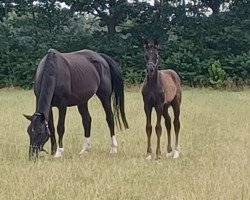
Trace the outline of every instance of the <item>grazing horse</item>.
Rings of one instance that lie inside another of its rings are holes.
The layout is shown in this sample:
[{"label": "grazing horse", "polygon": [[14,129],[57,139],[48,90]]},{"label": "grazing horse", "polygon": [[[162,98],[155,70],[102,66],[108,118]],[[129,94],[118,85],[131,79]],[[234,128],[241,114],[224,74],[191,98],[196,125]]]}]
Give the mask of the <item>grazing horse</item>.
[{"label": "grazing horse", "polygon": [[[44,150],[43,147],[49,138],[51,138],[51,154],[60,157],[63,153],[63,137],[65,130],[65,118],[67,107],[77,105],[80,114],[82,118],[82,122],[84,129],[84,133],[85,137],[82,151],[79,153],[84,153],[89,151],[90,147],[91,119],[88,108],[88,101],[95,93],[100,100],[106,115],[106,120],[110,129],[111,143],[111,153],[117,153],[117,143],[114,130],[114,116],[112,111],[111,100],[112,95],[114,92],[114,111],[118,117],[119,124],[121,125],[119,115],[120,114],[125,128],[129,128],[126,118],[124,108],[124,87],[122,75],[115,61],[106,55],[89,50],[84,50],[68,53],[61,53],[54,49],[50,49],[41,61],[37,69],[35,77],[34,91],[36,98],[36,111],[32,116],[24,115],[31,122],[27,130],[30,137],[29,157],[32,158],[35,152],[38,157],[38,152]],[[57,107],[59,111],[59,116],[57,130],[59,137],[59,147],[57,147],[55,136],[55,131],[53,119],[52,107]]]},{"label": "grazing horse", "polygon": [[179,77],[175,71],[171,70],[158,70],[159,57],[158,50],[158,42],[155,40],[154,44],[145,42],[144,49],[144,54],[146,62],[147,73],[143,83],[142,89],[142,93],[144,104],[144,109],[146,116],[146,122],[147,144],[147,159],[151,159],[152,150],[151,147],[151,136],[152,132],[151,117],[152,109],[154,106],[157,116],[157,120],[155,129],[157,137],[156,159],[159,159],[161,154],[160,143],[160,138],[162,133],[161,120],[162,115],[165,120],[165,124],[167,131],[168,139],[167,152],[167,156],[170,156],[172,153],[171,140],[171,119],[169,115],[168,110],[169,106],[172,106],[174,113],[174,122],[175,136],[176,136],[174,152],[173,151],[174,158],[179,158],[178,135],[179,137],[180,124],[179,117],[180,113],[181,95],[182,95],[181,88],[181,82]]}]

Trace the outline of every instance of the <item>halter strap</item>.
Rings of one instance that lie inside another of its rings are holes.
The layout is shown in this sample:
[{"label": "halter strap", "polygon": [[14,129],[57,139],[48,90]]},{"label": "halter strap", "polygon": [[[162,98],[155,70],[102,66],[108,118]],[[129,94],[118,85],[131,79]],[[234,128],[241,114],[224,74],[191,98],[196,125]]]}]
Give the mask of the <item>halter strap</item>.
[{"label": "halter strap", "polygon": [[[49,129],[48,122],[45,118],[45,122],[46,134],[49,134],[47,135],[51,136],[51,133]],[[33,115],[38,116],[43,116],[43,114],[38,112],[37,112]]]},{"label": "halter strap", "polygon": [[158,63],[159,60],[157,59],[156,63],[150,62],[147,63],[148,65],[151,64],[155,67],[157,67]]},{"label": "halter strap", "polygon": [[42,116],[44,114],[37,112],[33,114],[36,116]]}]

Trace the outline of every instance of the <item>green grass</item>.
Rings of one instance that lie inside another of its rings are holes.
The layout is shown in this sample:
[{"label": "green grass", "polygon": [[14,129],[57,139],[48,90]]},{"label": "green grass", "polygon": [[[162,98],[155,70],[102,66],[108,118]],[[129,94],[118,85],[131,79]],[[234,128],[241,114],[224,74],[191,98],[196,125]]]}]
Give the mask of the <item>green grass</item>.
[{"label": "green grass", "polygon": [[[66,131],[64,139],[64,145],[65,153],[63,158],[56,159],[49,155],[45,155],[36,163],[28,161],[28,136],[26,132],[28,122],[21,114],[33,114],[35,107],[35,99],[32,91],[0,90],[0,199],[34,200],[39,199],[53,200],[60,199],[88,199],[92,200],[99,199],[143,199],[155,199],[159,200],[166,199],[197,199],[201,200],[208,199],[223,199],[227,200],[250,199],[250,91],[238,92],[230,92],[212,91],[205,89],[185,89],[183,95],[183,100],[181,110],[181,131],[180,140],[181,154],[179,159],[165,158],[167,139],[165,127],[162,136],[162,159],[156,162],[155,160],[146,161],[146,144],[145,121],[142,98],[139,91],[126,92],[126,112],[130,128],[129,130],[116,133],[119,146],[118,155],[109,155],[110,139],[104,113],[99,101],[95,96],[90,103],[90,112],[92,116],[92,150],[86,157],[78,154],[82,148],[83,130],[80,117],[76,107],[70,108],[66,119]],[[154,132],[152,139],[155,159],[156,136]],[[50,151],[50,141],[44,148]],[[152,123],[155,124],[155,113]]]}]

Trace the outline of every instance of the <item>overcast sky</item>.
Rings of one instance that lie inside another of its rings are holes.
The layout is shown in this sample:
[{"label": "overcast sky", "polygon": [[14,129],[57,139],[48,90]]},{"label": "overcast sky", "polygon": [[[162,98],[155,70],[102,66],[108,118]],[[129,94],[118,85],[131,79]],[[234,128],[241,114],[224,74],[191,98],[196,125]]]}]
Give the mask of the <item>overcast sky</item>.
[{"label": "overcast sky", "polygon": [[[143,1],[150,2],[148,3],[153,4],[154,0],[141,0]],[[128,2],[132,2],[131,3],[135,0],[128,0]]]}]

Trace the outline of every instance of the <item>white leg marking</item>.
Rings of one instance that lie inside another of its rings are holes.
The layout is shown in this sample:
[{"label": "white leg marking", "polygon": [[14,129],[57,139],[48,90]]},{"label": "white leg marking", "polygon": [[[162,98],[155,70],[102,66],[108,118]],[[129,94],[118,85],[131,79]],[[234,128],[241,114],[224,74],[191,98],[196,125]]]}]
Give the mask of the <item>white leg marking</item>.
[{"label": "white leg marking", "polygon": [[90,138],[89,136],[88,138],[86,137],[85,136],[84,141],[83,148],[79,154],[81,154],[88,153],[91,147]]},{"label": "white leg marking", "polygon": [[146,156],[146,160],[151,160],[152,158],[151,154],[148,154],[147,158]]},{"label": "white leg marking", "polygon": [[177,146],[174,151],[174,159],[178,158],[180,153],[180,148]]},{"label": "white leg marking", "polygon": [[169,152],[167,152],[166,157],[171,157],[173,153],[173,151]]},{"label": "white leg marking", "polygon": [[62,157],[64,150],[63,148],[59,148],[58,146],[56,153],[54,157]]},{"label": "white leg marking", "polygon": [[118,144],[115,136],[112,136],[111,141],[111,148],[110,153],[117,153],[117,148]]}]

